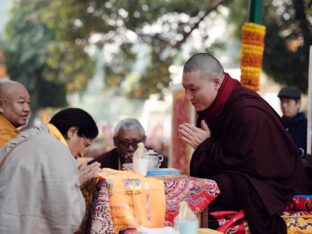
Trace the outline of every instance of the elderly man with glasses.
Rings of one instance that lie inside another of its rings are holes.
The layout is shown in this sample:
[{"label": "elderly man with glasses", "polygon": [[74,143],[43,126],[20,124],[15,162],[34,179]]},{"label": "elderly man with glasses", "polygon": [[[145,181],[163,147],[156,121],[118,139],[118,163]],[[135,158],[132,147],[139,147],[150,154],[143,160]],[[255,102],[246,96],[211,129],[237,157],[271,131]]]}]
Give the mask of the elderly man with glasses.
[{"label": "elderly man with glasses", "polygon": [[[94,162],[98,162],[101,164],[101,168],[110,168],[118,170],[122,168],[123,163],[132,163],[133,155],[138,146],[138,143],[142,142],[144,143],[146,139],[146,136],[144,128],[138,120],[134,118],[125,118],[118,122],[114,130],[113,140],[114,142],[115,148],[110,151],[103,154],[98,157],[90,162],[88,163],[90,164]],[[167,167],[168,159],[164,158],[160,167]]]}]

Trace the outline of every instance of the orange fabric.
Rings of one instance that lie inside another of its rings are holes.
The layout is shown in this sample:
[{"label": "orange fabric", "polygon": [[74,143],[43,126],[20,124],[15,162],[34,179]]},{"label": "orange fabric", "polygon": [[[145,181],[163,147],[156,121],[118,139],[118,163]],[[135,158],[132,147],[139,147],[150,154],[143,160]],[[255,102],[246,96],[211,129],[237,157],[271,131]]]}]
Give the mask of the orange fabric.
[{"label": "orange fabric", "polygon": [[68,145],[65,139],[61,133],[54,125],[49,123],[48,126],[50,133],[55,137],[61,142],[68,147]]},{"label": "orange fabric", "polygon": [[18,135],[19,135],[19,131],[4,117],[1,114],[0,116],[0,147],[1,147],[8,142],[14,138]]},{"label": "orange fabric", "polygon": [[160,180],[152,178],[147,178],[129,171],[120,171],[106,168],[97,176],[106,180],[109,195],[109,199],[112,215],[113,225],[116,233],[119,233],[119,231],[127,228],[133,228],[140,226],[155,228],[164,226],[165,216],[166,209],[164,183]]}]

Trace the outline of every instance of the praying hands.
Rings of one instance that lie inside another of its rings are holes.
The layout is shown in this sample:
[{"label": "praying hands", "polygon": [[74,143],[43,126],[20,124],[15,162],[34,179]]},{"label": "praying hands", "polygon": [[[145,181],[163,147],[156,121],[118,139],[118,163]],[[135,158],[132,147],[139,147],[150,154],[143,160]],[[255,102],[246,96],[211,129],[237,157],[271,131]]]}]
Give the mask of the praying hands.
[{"label": "praying hands", "polygon": [[179,124],[179,129],[178,131],[182,140],[193,148],[195,149],[205,140],[211,137],[211,132],[208,126],[204,120],[202,120],[201,123],[201,128],[196,127],[188,123],[184,123],[180,125]]}]

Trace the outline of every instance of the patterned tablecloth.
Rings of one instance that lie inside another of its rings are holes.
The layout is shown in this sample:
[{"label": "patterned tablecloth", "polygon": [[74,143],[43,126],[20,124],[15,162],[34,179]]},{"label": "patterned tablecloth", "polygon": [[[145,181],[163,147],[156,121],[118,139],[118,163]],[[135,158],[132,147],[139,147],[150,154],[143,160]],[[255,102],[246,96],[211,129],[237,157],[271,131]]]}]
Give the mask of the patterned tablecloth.
[{"label": "patterned tablecloth", "polygon": [[[287,234],[305,234],[312,233],[312,195],[296,195],[282,213],[281,216],[285,221],[287,228]],[[218,222],[220,226],[218,230],[226,234],[250,234],[249,228],[243,211],[219,211],[210,213]]]},{"label": "patterned tablecloth", "polygon": [[297,195],[293,197],[292,201],[283,212],[282,215],[286,223],[287,227],[287,234],[291,234],[312,233],[312,195]]},{"label": "patterned tablecloth", "polygon": [[[174,218],[178,213],[178,209],[180,201],[186,201],[195,214],[199,214],[208,207],[208,206],[220,193],[219,189],[215,181],[185,176],[174,176],[170,177],[166,176],[157,178],[163,180],[165,185],[166,209],[165,226],[172,226]],[[101,179],[97,183],[95,187],[95,192],[93,193],[89,216],[85,220],[86,226],[85,224],[81,233],[104,234],[110,234],[115,233],[113,227],[109,202],[109,196],[105,180]]]}]

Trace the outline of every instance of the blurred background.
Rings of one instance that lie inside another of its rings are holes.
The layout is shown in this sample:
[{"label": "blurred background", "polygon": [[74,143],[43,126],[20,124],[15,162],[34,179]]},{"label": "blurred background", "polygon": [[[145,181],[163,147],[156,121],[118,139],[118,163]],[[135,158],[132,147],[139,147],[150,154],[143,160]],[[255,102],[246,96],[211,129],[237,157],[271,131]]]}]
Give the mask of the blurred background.
[{"label": "blurred background", "polygon": [[[48,121],[51,115],[61,108],[69,106],[84,108],[95,118],[100,129],[100,135],[89,154],[93,156],[112,148],[112,131],[117,121],[125,117],[136,117],[141,121],[147,132],[147,144],[159,152],[170,156],[173,136],[172,127],[175,121],[173,115],[175,95],[180,95],[182,77],[181,72],[184,62],[195,52],[209,52],[216,56],[234,78],[240,79],[240,53],[242,26],[249,19],[250,1],[234,0],[161,0],[155,1],[141,0],[1,0],[0,17],[0,79],[10,79],[19,81],[27,87],[31,96],[32,115],[29,125],[36,125]],[[308,69],[309,47],[312,43],[312,0],[262,0],[262,22],[266,27],[265,47],[263,61],[260,94],[280,113],[277,93],[282,85],[296,86],[306,95],[308,87]],[[190,113],[181,112],[181,114],[194,116],[191,108]],[[306,110],[306,97],[303,97],[303,106]]]}]

